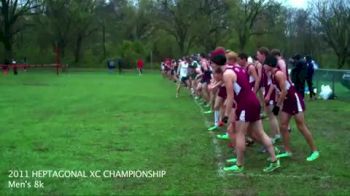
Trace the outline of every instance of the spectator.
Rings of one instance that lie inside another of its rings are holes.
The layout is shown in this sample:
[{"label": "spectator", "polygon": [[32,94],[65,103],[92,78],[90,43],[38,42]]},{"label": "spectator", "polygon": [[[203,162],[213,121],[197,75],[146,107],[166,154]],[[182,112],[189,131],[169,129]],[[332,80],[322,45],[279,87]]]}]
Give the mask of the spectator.
[{"label": "spectator", "polygon": [[123,73],[122,72],[123,64],[123,60],[120,58],[119,58],[115,61],[118,63],[116,63],[118,67],[119,74]]},{"label": "spectator", "polygon": [[109,59],[107,62],[107,66],[110,72],[114,71],[112,70],[115,69],[115,64],[113,60]]},{"label": "spectator", "polygon": [[305,84],[307,72],[307,65],[305,60],[303,59],[302,59],[301,55],[298,54],[293,57],[293,63],[294,67],[291,72],[291,76],[292,82],[293,82],[298,93],[304,98]]},{"label": "spectator", "polygon": [[14,75],[18,75],[17,62],[13,59],[11,63],[13,67],[13,71]]},{"label": "spectator", "polygon": [[315,98],[315,94],[313,88],[313,82],[314,68],[314,64],[311,56],[306,56],[307,72],[306,76],[306,80],[308,87],[310,95],[310,99]]}]

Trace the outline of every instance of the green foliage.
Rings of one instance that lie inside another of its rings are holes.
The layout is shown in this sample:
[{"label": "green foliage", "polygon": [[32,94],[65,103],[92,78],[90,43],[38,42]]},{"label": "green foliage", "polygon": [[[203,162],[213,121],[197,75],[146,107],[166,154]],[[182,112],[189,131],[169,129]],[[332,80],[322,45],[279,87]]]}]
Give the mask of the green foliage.
[{"label": "green foliage", "polygon": [[[257,48],[263,46],[280,49],[286,58],[298,53],[305,55],[311,54],[318,61],[328,66],[344,64],[344,68],[350,67],[350,49],[346,44],[349,39],[349,29],[346,24],[348,15],[345,11],[347,7],[341,6],[339,10],[323,12],[323,18],[313,16],[313,11],[285,7],[273,0],[237,0],[233,1],[223,0],[198,0],[194,1],[184,0],[112,0],[108,1],[100,0],[44,0],[38,1],[29,0],[25,2],[35,2],[39,7],[17,5],[16,11],[24,10],[23,14],[17,18],[14,25],[5,32],[10,32],[10,39],[4,39],[4,12],[0,8],[0,20],[1,24],[0,33],[0,60],[9,55],[19,59],[25,56],[33,63],[54,63],[55,57],[52,51],[57,46],[61,51],[62,62],[79,67],[103,65],[107,59],[121,57],[125,58],[128,63],[127,67],[132,67],[138,57],[145,59],[146,63],[159,62],[166,57],[176,58],[193,53],[208,52],[218,46],[222,46],[238,52],[242,50],[249,54],[254,54]],[[339,15],[339,31],[331,27],[334,36],[329,36],[325,39],[326,32],[323,24],[334,25]],[[337,5],[344,0],[331,1],[333,5]],[[11,52],[7,50],[12,47]]]},{"label": "green foliage", "polygon": [[134,41],[136,42],[128,41],[123,41],[121,45],[119,46],[118,51],[119,56],[124,60],[126,69],[127,68],[131,68],[135,67],[137,59],[142,58],[143,60],[145,56],[145,52],[144,47],[140,41]]}]

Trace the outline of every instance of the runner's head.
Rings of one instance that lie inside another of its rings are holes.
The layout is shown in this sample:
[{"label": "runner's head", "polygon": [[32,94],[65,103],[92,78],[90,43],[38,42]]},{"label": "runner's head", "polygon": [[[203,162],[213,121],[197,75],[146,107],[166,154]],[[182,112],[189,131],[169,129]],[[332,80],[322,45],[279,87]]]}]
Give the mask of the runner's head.
[{"label": "runner's head", "polygon": [[222,66],[226,64],[225,49],[221,47],[216,48],[214,51],[211,52],[211,60],[214,64],[218,66]]},{"label": "runner's head", "polygon": [[214,79],[217,81],[221,81],[223,77],[223,72],[221,68],[220,67],[216,67],[218,68],[215,68],[214,73]]},{"label": "runner's head", "polygon": [[208,56],[204,53],[201,53],[200,55],[201,59],[206,59],[207,57]]},{"label": "runner's head", "polygon": [[272,55],[276,57],[276,58],[281,57],[281,53],[279,49],[272,49],[271,52]]},{"label": "runner's head", "polygon": [[267,71],[271,71],[273,69],[277,67],[277,58],[273,55],[269,55],[265,58],[264,67]]},{"label": "runner's head", "polygon": [[231,65],[233,65],[237,63],[238,61],[238,57],[237,53],[236,53],[232,51],[231,51],[227,53],[226,52],[227,63]]},{"label": "runner's head", "polygon": [[245,66],[246,65],[248,61],[248,57],[247,54],[243,53],[240,53],[238,56],[238,64],[241,66]]},{"label": "runner's head", "polygon": [[257,52],[257,56],[256,56],[258,60],[260,63],[264,63],[266,58],[269,54],[269,52],[268,48],[264,47],[260,47],[262,48],[259,48]]}]

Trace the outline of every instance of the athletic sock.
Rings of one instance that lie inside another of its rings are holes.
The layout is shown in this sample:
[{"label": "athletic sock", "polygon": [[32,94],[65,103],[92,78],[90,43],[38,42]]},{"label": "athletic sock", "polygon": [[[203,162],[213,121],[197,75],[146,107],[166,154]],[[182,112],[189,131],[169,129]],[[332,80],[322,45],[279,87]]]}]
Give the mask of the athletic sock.
[{"label": "athletic sock", "polygon": [[217,110],[215,110],[214,115],[214,120],[215,124],[214,122],[215,126],[218,126],[219,120],[219,111]]}]

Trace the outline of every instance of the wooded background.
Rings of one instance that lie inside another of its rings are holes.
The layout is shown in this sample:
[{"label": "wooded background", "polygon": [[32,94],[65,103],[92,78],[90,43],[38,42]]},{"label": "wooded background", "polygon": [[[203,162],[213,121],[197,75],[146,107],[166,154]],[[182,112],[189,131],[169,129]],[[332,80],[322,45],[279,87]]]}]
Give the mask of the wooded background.
[{"label": "wooded background", "polygon": [[148,63],[157,63],[166,57],[178,57],[193,53],[208,52],[217,46],[221,46],[253,55],[258,47],[263,46],[280,49],[286,58],[295,54],[312,55],[323,68],[350,68],[350,0],[315,0],[304,10],[284,6],[274,0],[108,0],[0,0],[0,61],[13,58],[19,61],[26,59],[27,63],[55,63],[55,47],[59,48],[62,58],[62,62],[77,67],[104,67],[107,59],[123,58],[132,67],[137,58],[143,58]]}]

